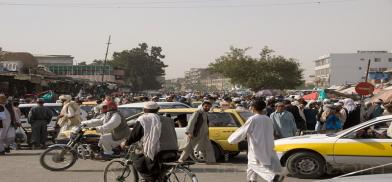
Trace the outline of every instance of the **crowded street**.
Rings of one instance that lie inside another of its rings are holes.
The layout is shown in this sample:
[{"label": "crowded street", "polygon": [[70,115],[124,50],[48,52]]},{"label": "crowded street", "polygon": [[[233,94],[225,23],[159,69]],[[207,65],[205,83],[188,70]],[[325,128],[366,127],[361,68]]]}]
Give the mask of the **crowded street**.
[{"label": "crowded street", "polygon": [[[33,167],[39,165],[39,161],[36,160],[42,151],[23,150],[14,153],[5,159],[3,158],[0,159],[1,164],[9,167],[0,169],[1,174],[9,174],[3,177],[2,176],[2,181],[13,182],[19,182],[21,178],[28,177],[27,181],[54,182],[53,178],[57,182],[91,181],[102,181],[103,177],[103,169],[107,163],[87,160],[85,161],[79,161],[79,164],[72,169],[59,172],[51,172],[44,169]],[[214,181],[218,182],[237,181],[244,181],[241,179],[245,178],[246,164],[246,159],[245,155],[241,155],[238,159],[230,163],[220,164],[208,166],[201,164],[195,165],[191,167],[192,171],[196,173],[199,181]],[[313,181],[311,180],[301,180],[289,177],[285,181],[291,182],[302,181]],[[219,175],[219,178],[215,177]]]},{"label": "crowded street", "polygon": [[391,0],[119,0],[18,0],[10,1],[0,0],[0,15],[2,19],[0,31],[0,182],[268,182],[390,182],[392,178],[392,47]]}]

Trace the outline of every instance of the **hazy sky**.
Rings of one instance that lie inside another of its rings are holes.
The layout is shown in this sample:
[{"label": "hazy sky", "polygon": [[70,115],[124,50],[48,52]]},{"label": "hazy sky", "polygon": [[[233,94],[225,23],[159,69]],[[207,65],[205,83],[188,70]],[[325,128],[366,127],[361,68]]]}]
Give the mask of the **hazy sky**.
[{"label": "hazy sky", "polygon": [[74,0],[0,0],[0,47],[8,51],[25,51],[35,54],[69,54],[74,56],[77,62],[85,61],[90,62],[94,59],[103,59],[105,52],[108,35],[112,35],[112,44],[110,48],[110,57],[114,51],[119,51],[136,47],[138,43],[145,42],[151,45],[162,46],[165,56],[164,62],[169,65],[166,78],[183,77],[185,71],[192,67],[205,67],[216,58],[227,52],[230,46],[243,48],[252,47],[248,54],[257,56],[260,49],[266,45],[275,50],[277,54],[298,59],[308,75],[313,72],[313,61],[322,55],[333,52],[355,52],[359,50],[392,50],[392,0],[232,0]]}]

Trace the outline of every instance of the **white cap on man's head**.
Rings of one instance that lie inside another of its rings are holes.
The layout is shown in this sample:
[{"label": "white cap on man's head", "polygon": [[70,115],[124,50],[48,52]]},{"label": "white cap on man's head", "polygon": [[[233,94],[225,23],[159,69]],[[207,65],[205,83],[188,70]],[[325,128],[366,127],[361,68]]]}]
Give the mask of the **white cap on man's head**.
[{"label": "white cap on man's head", "polygon": [[343,104],[339,102],[337,102],[333,104],[335,105],[333,106],[343,106]]},{"label": "white cap on man's head", "polygon": [[156,102],[150,101],[148,103],[147,101],[144,105],[144,109],[158,109],[159,107],[159,106]]},{"label": "white cap on man's head", "polygon": [[233,102],[240,102],[241,100],[241,99],[237,97],[233,99]]}]

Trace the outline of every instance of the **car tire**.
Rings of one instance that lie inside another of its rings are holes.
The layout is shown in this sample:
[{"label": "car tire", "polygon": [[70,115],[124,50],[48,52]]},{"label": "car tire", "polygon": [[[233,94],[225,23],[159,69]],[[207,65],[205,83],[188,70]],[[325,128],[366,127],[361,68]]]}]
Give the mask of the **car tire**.
[{"label": "car tire", "polygon": [[289,173],[295,177],[301,178],[304,179],[315,179],[320,177],[325,174],[326,168],[326,163],[323,157],[315,153],[311,152],[303,151],[304,152],[299,152],[295,153],[288,157],[286,164],[287,169]]},{"label": "car tire", "polygon": [[[203,163],[201,162],[206,162],[204,156],[205,155],[200,152],[202,151],[197,150],[197,146],[193,152],[192,154],[191,152],[190,158],[195,161],[198,162]],[[223,152],[222,151],[218,145],[212,142],[211,142],[214,152],[216,160],[216,161],[221,160],[223,156]]]},{"label": "car tire", "polygon": [[211,143],[213,147],[216,160],[217,161],[221,160],[223,157],[223,153],[220,147],[216,144],[212,142]]},{"label": "car tire", "polygon": [[233,153],[229,153],[229,158],[233,158],[239,155],[241,153],[239,152],[231,152]]}]

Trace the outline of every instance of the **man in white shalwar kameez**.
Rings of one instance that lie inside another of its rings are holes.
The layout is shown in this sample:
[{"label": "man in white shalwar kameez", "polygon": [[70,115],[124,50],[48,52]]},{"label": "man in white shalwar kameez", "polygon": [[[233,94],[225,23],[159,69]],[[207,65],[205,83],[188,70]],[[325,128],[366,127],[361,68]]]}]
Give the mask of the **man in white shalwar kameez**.
[{"label": "man in white shalwar kameez", "polygon": [[14,143],[15,141],[15,132],[16,126],[20,125],[21,124],[17,122],[12,105],[12,103],[7,103],[7,98],[4,94],[0,94],[0,146],[0,155],[5,155],[5,153],[9,153],[10,151],[10,145]]},{"label": "man in white shalwar kameez", "polygon": [[228,143],[234,144],[238,143],[243,140],[247,139],[248,145],[248,159],[247,180],[251,182],[257,181],[257,176],[259,176],[265,180],[269,182],[282,181],[284,177],[277,174],[281,174],[282,168],[280,162],[276,153],[274,150],[274,134],[273,121],[267,116],[262,112],[266,106],[265,102],[261,100],[254,100],[251,105],[251,109],[255,114],[247,120],[245,124],[234,132],[228,139]]}]

